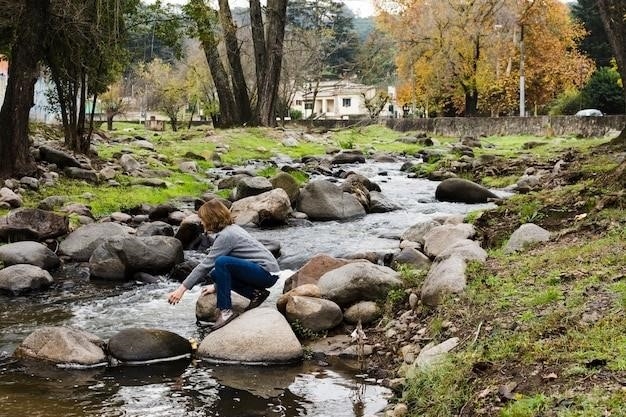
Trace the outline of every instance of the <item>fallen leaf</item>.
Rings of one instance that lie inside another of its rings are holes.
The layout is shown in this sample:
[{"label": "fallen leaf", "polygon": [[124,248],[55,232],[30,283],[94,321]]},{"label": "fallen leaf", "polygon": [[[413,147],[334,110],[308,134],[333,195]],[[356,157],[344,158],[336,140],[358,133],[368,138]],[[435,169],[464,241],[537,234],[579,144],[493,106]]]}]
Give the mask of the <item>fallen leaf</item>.
[{"label": "fallen leaf", "polygon": [[548,374],[541,377],[545,380],[554,380],[558,378],[557,374],[553,372],[553,373]]}]

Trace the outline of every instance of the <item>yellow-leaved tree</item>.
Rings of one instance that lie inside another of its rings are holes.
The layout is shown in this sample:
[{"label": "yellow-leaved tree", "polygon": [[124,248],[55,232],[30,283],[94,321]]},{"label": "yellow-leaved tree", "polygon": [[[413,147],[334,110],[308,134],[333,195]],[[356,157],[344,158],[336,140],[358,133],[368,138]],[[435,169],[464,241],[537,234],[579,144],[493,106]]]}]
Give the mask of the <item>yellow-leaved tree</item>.
[{"label": "yellow-leaved tree", "polygon": [[563,90],[584,84],[593,71],[593,63],[577,50],[576,44],[585,31],[570,18],[567,7],[558,0],[376,0],[379,13],[377,23],[380,29],[388,33],[398,44],[397,60],[400,98],[416,107],[437,109],[439,114],[488,115],[512,114],[519,109],[520,79],[524,79],[525,102],[536,112],[541,112]]}]

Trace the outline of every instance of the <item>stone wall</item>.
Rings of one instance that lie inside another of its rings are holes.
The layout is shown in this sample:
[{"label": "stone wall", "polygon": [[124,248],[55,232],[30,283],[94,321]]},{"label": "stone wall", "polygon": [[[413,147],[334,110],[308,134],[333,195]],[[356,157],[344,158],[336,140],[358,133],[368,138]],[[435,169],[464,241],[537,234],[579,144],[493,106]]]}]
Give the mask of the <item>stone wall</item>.
[{"label": "stone wall", "polygon": [[621,131],[626,125],[626,115],[614,116],[592,117],[561,116],[513,117],[500,117],[494,118],[488,117],[413,119],[388,119],[386,125],[394,130],[403,131],[422,131],[436,135],[447,136],[463,136],[467,135],[476,136],[483,135],[487,136],[508,135],[561,136],[596,137],[603,136],[612,131]]},{"label": "stone wall", "polygon": [[[511,117],[426,118],[387,119],[380,122],[388,127],[402,132],[411,131],[421,131],[435,135],[448,136],[463,136],[467,135],[476,136],[483,135],[487,136],[508,135],[560,136],[596,137],[603,136],[612,131],[621,131],[626,125],[626,115],[617,116],[589,117],[563,116]],[[366,125],[379,123],[374,120],[308,120],[296,122],[300,125],[332,129]]]}]

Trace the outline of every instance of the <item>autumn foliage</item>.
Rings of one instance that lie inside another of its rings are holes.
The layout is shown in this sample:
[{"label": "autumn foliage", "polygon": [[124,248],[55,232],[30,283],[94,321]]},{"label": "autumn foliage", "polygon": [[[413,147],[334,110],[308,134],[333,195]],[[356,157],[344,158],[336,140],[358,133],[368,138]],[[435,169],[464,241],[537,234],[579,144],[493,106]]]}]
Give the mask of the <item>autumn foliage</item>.
[{"label": "autumn foliage", "polygon": [[397,63],[398,71],[398,98],[402,102],[411,104],[417,111],[431,114],[498,115],[515,114],[519,109],[520,76],[522,61],[525,78],[526,109],[531,112],[544,112],[548,104],[561,92],[569,88],[583,86],[594,70],[594,63],[578,51],[577,43],[585,33],[583,28],[572,20],[566,5],[557,0],[377,0],[379,12],[376,25],[394,39],[398,47]]}]

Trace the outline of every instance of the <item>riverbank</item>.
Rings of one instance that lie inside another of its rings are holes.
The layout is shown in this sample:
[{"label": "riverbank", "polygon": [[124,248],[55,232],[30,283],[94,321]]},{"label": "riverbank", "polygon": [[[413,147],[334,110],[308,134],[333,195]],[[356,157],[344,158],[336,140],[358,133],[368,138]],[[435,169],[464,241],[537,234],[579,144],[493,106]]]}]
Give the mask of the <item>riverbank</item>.
[{"label": "riverbank", "polygon": [[[204,172],[215,165],[243,165],[272,158],[280,166],[281,155],[294,158],[348,149],[362,149],[369,157],[379,154],[422,155],[427,162],[416,167],[414,175],[433,178],[446,172],[471,179],[490,187],[502,188],[546,170],[554,175],[536,175],[537,179],[526,191],[502,202],[496,210],[466,216],[478,231],[478,239],[490,255],[485,265],[472,264],[468,272],[468,289],[461,295],[451,296],[435,309],[409,302],[411,293],[418,294],[424,275],[413,274],[407,291],[388,295],[385,308],[386,318],[364,331],[377,350],[366,360],[371,374],[388,380],[410,415],[442,416],[463,415],[601,415],[606,411],[619,415],[624,398],[624,359],[623,312],[626,302],[626,283],[623,257],[625,242],[623,151],[605,147],[609,138],[584,139],[566,138],[508,137],[481,138],[471,160],[457,138],[437,138],[430,144],[415,135],[403,134],[375,126],[359,129],[319,132],[248,129],[218,131],[197,129],[177,134],[140,132],[122,127],[110,138],[103,136],[95,142],[100,159],[93,159],[94,169],[106,169],[108,160],[130,152],[152,169],[152,175],[166,172],[163,189],[134,185],[137,178],[117,172],[110,180],[96,185],[79,180],[59,179],[55,184],[22,192],[24,206],[34,206],[45,197],[57,195],[88,205],[98,219],[145,204],[161,204],[181,197],[192,198],[216,186]],[[460,343],[440,365],[397,382],[398,370],[412,359],[405,345],[414,344],[413,357],[428,342],[440,342],[458,336]],[[505,254],[501,246],[521,223],[533,222],[553,233],[550,242],[515,254]],[[410,321],[409,341],[388,332],[388,324],[398,320]],[[155,149],[141,148],[137,136],[149,139]],[[182,163],[195,161],[196,169],[185,173]],[[270,163],[259,172],[274,173]],[[225,197],[231,189],[214,189]]]}]

